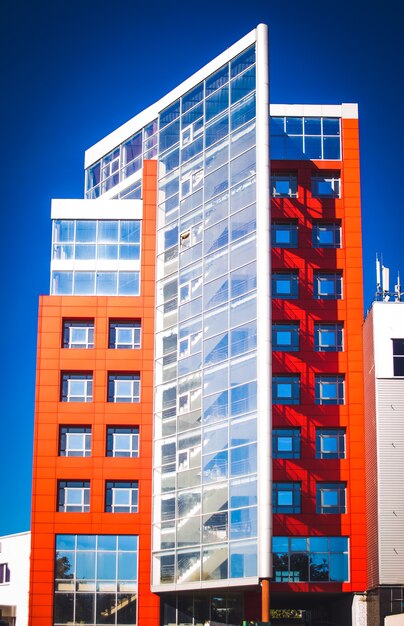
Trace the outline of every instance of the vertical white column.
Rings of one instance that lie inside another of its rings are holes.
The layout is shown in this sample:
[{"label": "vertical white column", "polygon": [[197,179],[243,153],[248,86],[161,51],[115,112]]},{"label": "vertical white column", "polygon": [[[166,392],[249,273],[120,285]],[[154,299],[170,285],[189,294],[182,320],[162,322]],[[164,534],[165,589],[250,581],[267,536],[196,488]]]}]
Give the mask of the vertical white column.
[{"label": "vertical white column", "polygon": [[257,82],[256,97],[257,103],[256,120],[257,194],[257,348],[258,379],[257,383],[258,433],[258,578],[270,578],[272,573],[271,553],[272,523],[271,493],[272,489],[271,420],[271,347],[270,343],[271,331],[270,270],[270,169],[269,146],[269,78],[268,55],[268,27],[261,23],[257,28]]}]

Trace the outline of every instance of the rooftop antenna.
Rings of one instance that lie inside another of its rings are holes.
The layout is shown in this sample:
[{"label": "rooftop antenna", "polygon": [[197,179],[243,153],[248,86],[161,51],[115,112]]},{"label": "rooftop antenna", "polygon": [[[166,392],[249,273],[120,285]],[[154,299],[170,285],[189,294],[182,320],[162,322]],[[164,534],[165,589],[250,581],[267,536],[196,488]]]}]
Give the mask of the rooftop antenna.
[{"label": "rooftop antenna", "polygon": [[384,266],[382,263],[382,282],[383,300],[385,301],[389,301],[389,268]]},{"label": "rooftop antenna", "polygon": [[378,257],[378,254],[376,254],[376,296],[380,293],[381,289],[381,266],[380,261]]},{"label": "rooftop antenna", "polygon": [[395,294],[395,301],[397,302],[401,302],[401,298],[402,292],[401,293],[400,275],[398,270],[397,275],[397,283],[396,283],[394,288]]}]

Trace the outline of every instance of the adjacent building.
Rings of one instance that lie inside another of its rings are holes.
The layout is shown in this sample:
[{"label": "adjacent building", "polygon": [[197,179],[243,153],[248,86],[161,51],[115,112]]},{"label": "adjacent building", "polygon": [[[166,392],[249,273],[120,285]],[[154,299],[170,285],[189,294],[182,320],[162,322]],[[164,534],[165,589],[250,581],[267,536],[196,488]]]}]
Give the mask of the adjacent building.
[{"label": "adjacent building", "polygon": [[84,200],[55,200],[52,204],[51,294],[40,298],[33,497],[30,626],[97,624],[200,625],[206,621],[237,626],[244,619],[268,619],[269,592],[273,608],[296,609],[301,624],[351,624],[353,594],[366,589],[366,548],[362,366],[362,292],[358,120],[357,105],[269,105],[267,28],[262,24],[182,84],[86,151]]},{"label": "adjacent building", "polygon": [[[387,300],[374,302],[364,324],[364,352],[366,439],[367,511],[368,535],[368,626],[383,626],[385,617],[404,613],[404,529],[403,525],[404,507],[404,496],[402,488],[404,477],[403,453],[404,443],[404,302],[389,300],[387,295]],[[403,623],[404,616],[400,615],[385,623]]]},{"label": "adjacent building", "polygon": [[27,626],[28,622],[29,565],[30,551],[30,532],[20,533],[2,536],[0,538],[0,626]]}]

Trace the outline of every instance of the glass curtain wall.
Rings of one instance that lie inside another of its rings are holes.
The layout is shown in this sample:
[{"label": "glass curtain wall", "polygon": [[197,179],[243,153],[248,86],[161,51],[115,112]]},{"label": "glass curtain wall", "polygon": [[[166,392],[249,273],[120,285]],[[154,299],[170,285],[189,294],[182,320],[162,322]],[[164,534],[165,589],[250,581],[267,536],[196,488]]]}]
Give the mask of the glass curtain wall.
[{"label": "glass curtain wall", "polygon": [[256,198],[256,48],[254,44],[195,87],[161,113],[159,119],[159,158],[156,313],[156,371],[154,475],[154,554],[153,585],[190,585],[200,582],[257,577],[257,303]]}]

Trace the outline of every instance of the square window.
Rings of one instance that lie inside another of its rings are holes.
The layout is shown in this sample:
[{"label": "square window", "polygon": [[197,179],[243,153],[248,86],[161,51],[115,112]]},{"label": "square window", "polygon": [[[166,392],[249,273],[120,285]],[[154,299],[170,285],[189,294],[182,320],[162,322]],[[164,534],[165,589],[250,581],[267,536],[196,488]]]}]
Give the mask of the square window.
[{"label": "square window", "polygon": [[298,227],[296,221],[283,221],[281,222],[273,222],[271,232],[272,246],[278,248],[296,248],[298,244]]},{"label": "square window", "polygon": [[139,427],[107,427],[107,456],[110,457],[134,458],[139,456]]},{"label": "square window", "polygon": [[272,295],[274,298],[289,299],[298,299],[298,272],[274,272],[272,275]]},{"label": "square window", "polygon": [[341,428],[336,428],[332,429],[316,429],[316,458],[321,459],[340,459],[345,458],[345,429]]},{"label": "square window", "polygon": [[300,458],[300,429],[296,428],[297,429],[274,429],[272,432],[272,457],[278,459],[296,459]]},{"label": "square window", "polygon": [[110,320],[109,325],[109,349],[139,349],[141,346],[141,324],[140,320]]},{"label": "square window", "polygon": [[324,198],[336,198],[340,197],[340,176],[339,172],[334,174],[312,174],[311,181],[311,189],[313,197]]},{"label": "square window", "polygon": [[62,372],[61,379],[61,402],[92,402],[93,384],[93,373],[66,372]]},{"label": "square window", "polygon": [[393,366],[394,376],[404,376],[404,339],[392,339],[393,345]]},{"label": "square window", "polygon": [[277,482],[273,482],[273,513],[301,513],[301,484],[296,482],[287,483]]},{"label": "square window", "polygon": [[94,348],[94,319],[89,320],[63,320],[63,337],[62,348],[82,348],[86,349],[90,348]]},{"label": "square window", "polygon": [[61,426],[59,434],[59,456],[80,457],[87,457],[91,455],[91,427],[65,426]]},{"label": "square window", "polygon": [[281,197],[279,198],[291,197],[295,198],[298,196],[297,177],[296,173],[277,173],[273,172],[271,176],[272,197]]},{"label": "square window", "polygon": [[272,349],[275,351],[299,351],[299,323],[293,323],[288,324],[280,323],[273,323],[272,328]]},{"label": "square window", "polygon": [[327,222],[317,221],[313,223],[312,232],[312,244],[314,248],[341,248],[341,222]]},{"label": "square window", "polygon": [[343,324],[341,323],[330,324],[316,323],[314,329],[314,347],[315,351],[326,352],[339,351],[343,351]]},{"label": "square window", "polygon": [[138,481],[107,481],[105,489],[105,512],[122,513],[136,513],[138,510]]},{"label": "square window", "polygon": [[281,404],[296,405],[300,403],[300,377],[297,375],[279,375],[273,376],[272,383],[272,404]]},{"label": "square window", "polygon": [[315,299],[342,299],[342,276],[341,272],[334,272],[330,273],[322,272],[314,272],[314,281],[313,290]]},{"label": "square window", "polygon": [[62,512],[88,512],[90,509],[90,481],[58,481],[58,492],[57,511]]},{"label": "square window", "polygon": [[140,373],[122,374],[108,373],[108,397],[106,401],[116,403],[136,403],[140,402]]},{"label": "square window", "polygon": [[346,513],[346,483],[340,482],[342,483],[317,483],[316,488],[316,512],[322,514],[341,514]]},{"label": "square window", "polygon": [[345,380],[343,375],[328,376],[320,375],[316,375],[315,380],[315,404],[324,405],[339,405],[344,404],[344,386]]}]

